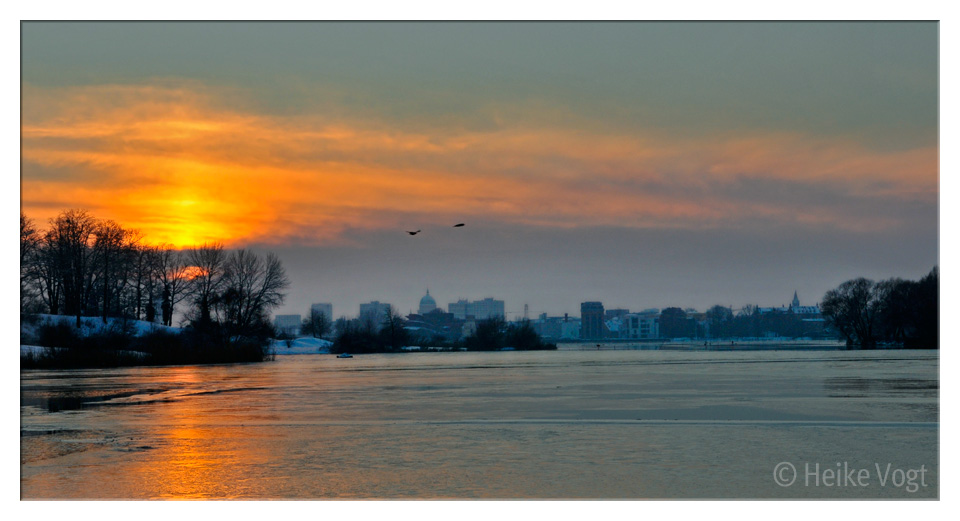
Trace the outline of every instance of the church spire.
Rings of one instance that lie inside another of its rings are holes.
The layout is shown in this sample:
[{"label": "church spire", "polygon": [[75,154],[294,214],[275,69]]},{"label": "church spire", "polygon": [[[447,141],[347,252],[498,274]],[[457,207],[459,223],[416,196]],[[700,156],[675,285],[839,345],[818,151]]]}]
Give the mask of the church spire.
[{"label": "church spire", "polygon": [[791,308],[799,308],[800,305],[798,297],[796,290],[795,291],[791,304]]}]

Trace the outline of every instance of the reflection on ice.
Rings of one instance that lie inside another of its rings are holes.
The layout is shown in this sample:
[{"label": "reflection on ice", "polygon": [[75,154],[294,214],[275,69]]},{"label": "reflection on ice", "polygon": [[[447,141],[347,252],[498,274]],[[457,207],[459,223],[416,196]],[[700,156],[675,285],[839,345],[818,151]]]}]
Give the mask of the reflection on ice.
[{"label": "reflection on ice", "polygon": [[[938,491],[938,357],[936,352],[755,352],[561,351],[557,352],[439,353],[358,356],[346,366],[330,355],[285,356],[271,363],[197,367],[168,367],[21,373],[21,492],[23,498],[402,498],[876,497],[937,497]],[[932,468],[928,481],[935,485],[909,496],[897,491],[780,488],[769,480],[776,462],[824,457]]]}]

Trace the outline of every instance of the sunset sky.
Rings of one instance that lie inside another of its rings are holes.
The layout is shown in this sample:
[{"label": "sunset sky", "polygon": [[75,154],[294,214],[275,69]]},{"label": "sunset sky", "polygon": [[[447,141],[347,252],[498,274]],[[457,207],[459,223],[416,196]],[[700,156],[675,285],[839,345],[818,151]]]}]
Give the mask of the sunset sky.
[{"label": "sunset sky", "polygon": [[579,315],[579,302],[600,299],[608,308],[695,307],[787,304],[796,289],[803,304],[816,304],[825,291],[854,276],[919,278],[938,263],[938,24],[926,23],[22,23],[21,208],[41,225],[65,208],[81,208],[141,231],[148,241],[186,247],[212,240],[279,254],[293,283],[281,313],[306,313],[311,302],[333,302],[335,315],[357,315],[359,302],[392,302],[403,314],[413,311],[427,288],[443,307],[459,298],[505,300],[509,319],[523,312]]}]

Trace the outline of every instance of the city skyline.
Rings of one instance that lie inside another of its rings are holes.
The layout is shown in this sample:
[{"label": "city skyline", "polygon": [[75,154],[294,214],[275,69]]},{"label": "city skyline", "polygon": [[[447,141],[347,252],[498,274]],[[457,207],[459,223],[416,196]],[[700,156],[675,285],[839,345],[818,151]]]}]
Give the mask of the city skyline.
[{"label": "city skyline", "polygon": [[[406,308],[391,302],[375,300],[362,301],[352,309],[347,309],[343,306],[337,306],[331,302],[312,302],[306,312],[298,313],[291,309],[289,313],[279,312],[272,313],[274,317],[281,315],[299,315],[306,318],[312,309],[317,306],[324,305],[331,306],[333,310],[332,316],[326,317],[332,320],[343,317],[348,318],[356,318],[362,314],[361,308],[365,305],[371,304],[390,305],[397,312],[404,316],[411,314],[420,314],[418,307],[421,296],[417,300],[418,304],[412,307]],[[761,308],[791,308],[792,299],[788,298],[782,302],[746,302],[742,306],[718,302],[700,308],[668,304],[657,306],[644,306],[604,305],[606,309],[626,309],[633,313],[654,310],[660,311],[669,307],[677,307],[687,311],[692,309],[699,313],[705,312],[711,307],[718,305],[730,308],[736,313],[744,306],[752,305]],[[437,301],[436,309],[444,313],[455,313],[449,308],[465,301],[476,302],[483,300],[492,300],[507,303],[495,296],[486,296],[482,298],[473,298],[460,296],[444,304],[444,300]],[[545,314],[550,318],[562,317],[566,313],[572,318],[579,318],[579,307],[577,313],[569,312],[553,313],[529,308],[527,318],[534,320]],[[520,303],[518,311],[509,306],[505,307],[505,319],[512,320],[524,317],[523,304]],[[800,292],[795,291],[801,307],[819,305],[819,300],[811,301],[799,298]],[[602,299],[595,302],[605,303]]]},{"label": "city skyline", "polygon": [[22,24],[21,210],[42,226],[60,210],[77,207],[143,232],[146,241],[184,247],[208,241],[278,253],[293,283],[278,314],[306,313],[318,299],[348,310],[373,299],[393,303],[406,313],[428,286],[441,302],[494,296],[515,312],[576,313],[582,301],[600,300],[619,307],[778,305],[797,289],[805,302],[817,303],[826,291],[853,277],[918,279],[939,263],[938,34],[936,22],[774,23],[209,23],[27,22]]}]

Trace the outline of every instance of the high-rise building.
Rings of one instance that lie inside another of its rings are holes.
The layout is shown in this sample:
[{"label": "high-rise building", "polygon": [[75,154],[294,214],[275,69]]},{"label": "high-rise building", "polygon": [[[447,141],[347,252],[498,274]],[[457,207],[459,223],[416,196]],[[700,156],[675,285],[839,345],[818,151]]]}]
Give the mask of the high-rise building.
[{"label": "high-rise building", "polygon": [[580,337],[583,339],[599,339],[605,337],[604,324],[604,308],[602,302],[583,302],[581,305],[581,332]]},{"label": "high-rise building", "polygon": [[300,314],[296,314],[294,315],[276,315],[275,317],[274,326],[278,333],[294,336],[299,335],[302,323]]},{"label": "high-rise building", "polygon": [[458,300],[458,302],[449,304],[448,311],[453,314],[455,318],[462,320],[472,317],[477,320],[482,320],[492,318],[496,316],[505,317],[505,305],[504,301],[491,298],[487,298],[477,301]]},{"label": "high-rise building", "polygon": [[472,309],[468,309],[470,306],[470,302],[464,299],[460,299],[455,303],[450,303],[448,306],[448,312],[454,315],[454,318],[461,320],[465,320],[468,313],[468,311],[472,311]]},{"label": "high-rise building", "polygon": [[368,316],[379,323],[381,321],[385,319],[390,309],[390,304],[385,303],[381,303],[378,301],[372,301],[372,302],[360,305],[359,315],[361,319]]},{"label": "high-rise building", "polygon": [[333,321],[332,303],[315,303],[311,305],[311,313],[317,312],[322,313],[328,320]]},{"label": "high-rise building", "polygon": [[474,310],[473,314],[476,319],[481,320],[496,317],[505,318],[505,306],[504,301],[491,298],[486,298],[482,300],[473,302]]}]

